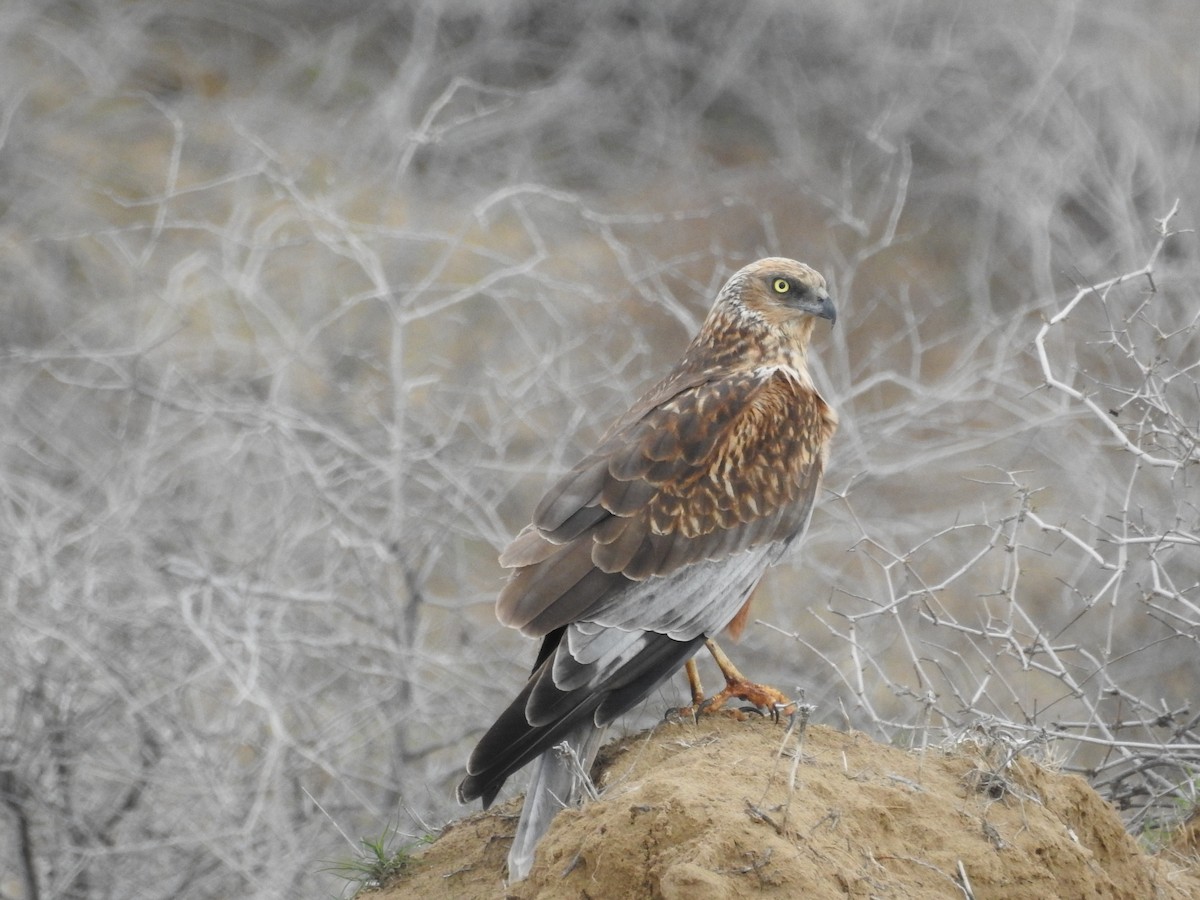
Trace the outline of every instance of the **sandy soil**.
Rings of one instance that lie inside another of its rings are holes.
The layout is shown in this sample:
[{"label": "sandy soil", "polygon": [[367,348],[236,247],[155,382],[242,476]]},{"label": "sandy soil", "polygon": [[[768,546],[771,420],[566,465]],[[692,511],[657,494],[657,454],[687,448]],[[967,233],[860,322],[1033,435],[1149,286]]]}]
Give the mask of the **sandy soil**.
[{"label": "sandy soil", "polygon": [[1022,758],[1006,766],[1003,746],[961,745],[952,752],[936,750],[914,753],[875,743],[866,736],[812,725],[806,731],[793,789],[789,787],[796,738],[780,757],[785,728],[769,721],[710,717],[697,724],[668,724],[606,747],[594,772],[602,799],[560,814],[543,841],[530,879],[506,888],[503,867],[519,806],[517,801],[453,823],[417,860],[408,876],[368,896],[375,900],[398,898],[652,898],[700,900],[740,897],[879,898],[1189,898],[1200,897],[1200,864],[1194,841],[1177,840],[1173,849],[1151,857],[1125,831],[1117,814],[1080,778],[1054,773]]}]

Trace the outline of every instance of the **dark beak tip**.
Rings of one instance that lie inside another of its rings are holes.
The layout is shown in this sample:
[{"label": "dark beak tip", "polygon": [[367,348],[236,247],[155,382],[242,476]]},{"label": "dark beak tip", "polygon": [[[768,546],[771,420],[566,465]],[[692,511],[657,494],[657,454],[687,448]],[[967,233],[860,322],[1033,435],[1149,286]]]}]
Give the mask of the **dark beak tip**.
[{"label": "dark beak tip", "polygon": [[822,302],[821,315],[829,320],[832,327],[836,325],[837,313],[836,307],[831,297],[825,297]]}]

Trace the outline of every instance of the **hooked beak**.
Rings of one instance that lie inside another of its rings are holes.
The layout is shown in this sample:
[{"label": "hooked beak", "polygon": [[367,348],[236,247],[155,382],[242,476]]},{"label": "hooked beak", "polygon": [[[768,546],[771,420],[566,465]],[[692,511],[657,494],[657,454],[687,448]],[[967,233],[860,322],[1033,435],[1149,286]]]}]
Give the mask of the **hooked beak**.
[{"label": "hooked beak", "polygon": [[831,327],[836,324],[836,319],[837,315],[836,308],[832,299],[826,292],[822,291],[818,299],[818,302],[809,307],[807,311],[818,317],[827,319],[831,322]]}]

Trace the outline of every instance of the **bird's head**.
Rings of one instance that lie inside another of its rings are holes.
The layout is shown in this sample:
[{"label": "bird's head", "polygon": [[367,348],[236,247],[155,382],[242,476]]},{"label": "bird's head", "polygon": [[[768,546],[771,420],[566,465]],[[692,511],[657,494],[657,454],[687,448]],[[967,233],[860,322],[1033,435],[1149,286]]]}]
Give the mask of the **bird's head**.
[{"label": "bird's head", "polygon": [[769,326],[782,326],[814,317],[828,319],[832,324],[836,319],[836,310],[822,275],[805,264],[787,258],[765,258],[746,266],[732,277],[723,292],[719,303],[723,301],[762,321]]},{"label": "bird's head", "polygon": [[823,277],[808,265],[787,258],[766,258],[750,264],[734,274],[721,291],[695,343],[697,359],[713,365],[727,365],[736,359],[741,365],[788,360],[794,367],[802,367],[809,339],[817,318],[835,321],[836,311]]}]

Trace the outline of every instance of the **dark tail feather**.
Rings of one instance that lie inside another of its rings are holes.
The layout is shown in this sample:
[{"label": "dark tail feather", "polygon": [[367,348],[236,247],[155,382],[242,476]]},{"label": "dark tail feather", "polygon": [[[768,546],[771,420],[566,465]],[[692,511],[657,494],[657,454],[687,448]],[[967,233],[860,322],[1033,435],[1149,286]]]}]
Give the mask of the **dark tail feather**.
[{"label": "dark tail feather", "polygon": [[527,764],[547,749],[587,727],[592,728],[593,712],[605,696],[586,689],[569,692],[551,691],[551,695],[561,704],[559,715],[544,725],[533,726],[527,721],[526,708],[532,691],[553,663],[553,659],[546,659],[510,705],[501,714],[478,743],[468,760],[467,775],[457,787],[458,801],[464,803],[482,797],[483,809],[488,808],[509,776]]},{"label": "dark tail feather", "polygon": [[[551,680],[557,653],[542,654],[539,666],[518,695],[482,737],[468,760],[467,775],[457,788],[459,802],[482,798],[486,810],[510,775],[536,759],[509,862],[510,880],[519,881],[529,873],[536,844],[559,810],[578,801],[581,774],[589,771],[609,722],[641,701],[699,648],[705,634],[680,642],[664,634],[652,634],[642,651],[600,684],[587,683],[573,690],[559,691]],[[566,739],[578,762],[568,759],[553,748]],[[563,632],[555,631],[546,639],[558,642]]]}]

